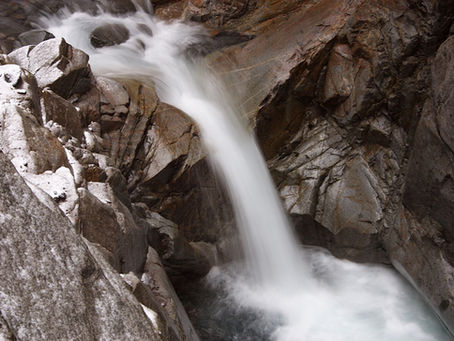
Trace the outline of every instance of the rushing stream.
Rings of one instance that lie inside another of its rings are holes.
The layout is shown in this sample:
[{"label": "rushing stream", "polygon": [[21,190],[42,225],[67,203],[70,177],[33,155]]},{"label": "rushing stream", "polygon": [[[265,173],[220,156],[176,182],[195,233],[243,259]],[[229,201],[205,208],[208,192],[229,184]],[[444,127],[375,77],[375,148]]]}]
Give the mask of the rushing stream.
[{"label": "rushing stream", "polygon": [[[216,170],[223,179],[233,203],[246,257],[245,263],[234,263],[214,268],[203,282],[205,299],[195,290],[184,295],[190,307],[198,311],[195,324],[207,340],[326,340],[330,341],[341,340],[450,340],[435,316],[419,296],[394,270],[381,266],[357,264],[337,259],[321,249],[304,249],[297,244],[262,156],[253,137],[245,127],[223,88],[200,61],[196,62],[185,57],[185,51],[198,42],[204,34],[202,28],[177,22],[167,23],[158,20],[143,11],[120,18],[106,13],[95,16],[84,13],[63,12],[56,16],[44,18],[42,24],[49,31],[88,53],[93,71],[98,74],[115,77],[139,78],[144,81],[154,81],[160,99],[184,111],[194,119],[200,127],[203,140]],[[102,23],[121,23],[130,31],[130,38],[122,45],[95,49],[90,43],[90,33]],[[217,330],[215,334],[204,335],[203,330]]]}]

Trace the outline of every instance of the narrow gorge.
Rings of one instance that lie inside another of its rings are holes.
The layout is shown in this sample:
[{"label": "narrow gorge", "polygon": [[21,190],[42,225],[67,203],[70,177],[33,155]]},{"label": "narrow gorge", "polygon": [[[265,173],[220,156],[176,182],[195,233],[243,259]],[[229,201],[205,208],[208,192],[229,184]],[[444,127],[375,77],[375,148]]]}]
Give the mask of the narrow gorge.
[{"label": "narrow gorge", "polygon": [[4,0],[0,5],[0,163],[3,171],[0,207],[0,340],[366,340],[452,340],[454,333],[454,216],[454,1],[270,0],[80,0],[76,1]]}]

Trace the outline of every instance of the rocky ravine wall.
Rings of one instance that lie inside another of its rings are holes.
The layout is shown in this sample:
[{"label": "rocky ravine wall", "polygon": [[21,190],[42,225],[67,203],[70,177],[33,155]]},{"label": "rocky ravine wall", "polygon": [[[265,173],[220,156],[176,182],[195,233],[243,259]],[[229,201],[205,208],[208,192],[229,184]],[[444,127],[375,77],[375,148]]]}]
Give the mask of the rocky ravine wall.
[{"label": "rocky ravine wall", "polygon": [[[392,263],[412,280],[450,326],[454,326],[453,247],[452,215],[454,211],[452,102],[453,74],[453,1],[356,1],[352,0],[274,1],[251,0],[225,1],[154,1],[156,14],[165,18],[180,18],[202,22],[214,36],[199,48],[236,95],[236,100],[254,128],[284,202],[303,242],[329,248],[335,255],[359,261]],[[75,244],[94,243],[86,253],[100,251],[116,271],[129,274],[124,279],[138,300],[160,315],[160,326],[153,332],[170,333],[181,339],[191,339],[192,328],[162,269],[159,256],[173,281],[205,275],[215,254],[228,255],[234,233],[231,210],[227,200],[208,167],[195,125],[182,113],[158,100],[151,85],[130,81],[123,82],[92,76],[85,54],[54,38],[31,48],[27,46],[1,57],[2,107],[1,148],[39,199],[58,216],[57,204],[83,239],[74,234]],[[33,11],[23,17],[11,15],[18,31],[6,33],[1,46],[5,51],[28,43],[27,38],[13,39],[27,24]],[[31,315],[14,320],[4,312],[5,301],[0,301],[0,309],[7,333],[18,335],[18,328],[30,322]],[[27,7],[40,1],[16,2]],[[127,6],[128,1],[114,1],[115,5]],[[23,251],[16,251],[9,256],[14,260]],[[49,239],[49,246],[61,242]],[[110,267],[100,264],[104,272]]]},{"label": "rocky ravine wall", "polygon": [[452,130],[453,40],[454,3],[450,1],[321,1],[290,2],[238,1],[246,7],[241,17],[222,15],[223,21],[216,20],[220,2],[203,2],[189,1],[188,10],[209,11],[206,23],[210,28],[236,30],[255,38],[239,46],[228,47],[208,57],[214,68],[238,94],[239,103],[255,130],[285,205],[293,219],[302,242],[327,247],[337,256],[366,262],[391,262],[417,286],[439,312],[452,331],[454,327],[453,247],[453,206],[454,202]]},{"label": "rocky ravine wall", "polygon": [[175,159],[180,159],[179,168],[188,167],[203,156],[195,127],[181,112],[159,102],[152,87],[132,81],[125,81],[124,85],[113,80],[93,76],[85,53],[70,46],[62,39],[53,38],[34,46],[26,46],[0,57],[0,137],[2,174],[0,248],[2,254],[0,314],[6,339],[127,339],[198,340],[197,336],[165,273],[161,258],[175,278],[188,273],[196,277],[205,274],[210,267],[211,249],[208,243],[189,243],[178,230],[176,224],[149,210],[144,202],[131,202],[126,174],[131,186],[137,181],[147,182]]},{"label": "rocky ravine wall", "polygon": [[454,212],[452,126],[454,107],[452,102],[453,34],[454,3],[450,1],[350,1],[346,0],[282,1],[200,1],[190,0],[158,5],[156,13],[164,17],[178,16],[202,22],[215,34],[226,30],[232,36],[248,37],[249,41],[213,52],[207,58],[232,91],[237,93],[236,100],[254,128],[284,202],[304,243],[326,246],[337,256],[359,261],[392,263],[418,287],[454,331],[453,243],[452,216]]}]

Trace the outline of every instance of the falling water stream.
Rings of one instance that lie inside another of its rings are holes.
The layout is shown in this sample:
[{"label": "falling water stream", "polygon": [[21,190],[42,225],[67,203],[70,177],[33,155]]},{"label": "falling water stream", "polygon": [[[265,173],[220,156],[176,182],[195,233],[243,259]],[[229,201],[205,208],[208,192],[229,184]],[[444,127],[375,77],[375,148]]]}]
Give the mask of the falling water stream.
[{"label": "falling water stream", "polygon": [[[233,205],[242,240],[246,261],[213,268],[205,280],[206,286],[223,293],[207,307],[198,307],[208,311],[211,318],[234,330],[225,331],[223,336],[209,336],[207,340],[258,340],[301,341],[322,340],[327,341],[350,340],[450,340],[442,326],[416,292],[392,269],[375,265],[361,265],[334,258],[328,252],[318,249],[303,249],[296,241],[262,156],[253,136],[245,127],[223,88],[202,62],[188,59],[184,54],[187,49],[197,43],[205,35],[202,28],[177,22],[165,23],[140,10],[135,13],[120,17],[104,13],[95,16],[85,13],[68,11],[42,19],[42,26],[58,37],[63,37],[71,44],[89,54],[91,67],[96,74],[114,77],[138,78],[144,81],[153,80],[160,99],[180,109],[192,117],[199,125],[203,140],[215,168],[224,181]],[[121,45],[96,49],[90,43],[90,32],[103,23],[120,23],[127,27],[131,37]],[[232,312],[238,313],[238,322],[230,323]],[[255,317],[251,321],[244,317],[245,313]],[[243,321],[249,321],[246,328]]]}]

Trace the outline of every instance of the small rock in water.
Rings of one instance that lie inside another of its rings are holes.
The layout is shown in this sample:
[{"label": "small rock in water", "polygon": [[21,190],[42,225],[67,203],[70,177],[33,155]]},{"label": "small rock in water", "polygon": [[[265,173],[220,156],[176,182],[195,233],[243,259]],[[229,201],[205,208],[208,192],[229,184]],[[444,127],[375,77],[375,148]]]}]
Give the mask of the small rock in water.
[{"label": "small rock in water", "polygon": [[138,25],[137,23],[137,28],[142,32],[150,36],[153,36],[153,33],[150,27],[145,24],[141,23],[139,23]]},{"label": "small rock in water", "polygon": [[129,31],[124,25],[120,24],[105,24],[98,27],[91,33],[90,37],[90,41],[92,45],[96,48],[101,48],[101,47],[118,45],[128,40],[129,38]]}]

